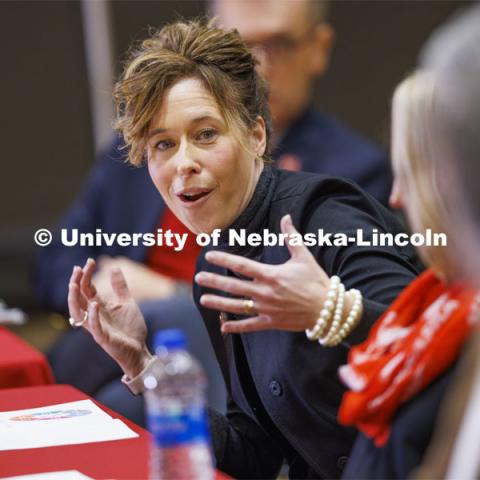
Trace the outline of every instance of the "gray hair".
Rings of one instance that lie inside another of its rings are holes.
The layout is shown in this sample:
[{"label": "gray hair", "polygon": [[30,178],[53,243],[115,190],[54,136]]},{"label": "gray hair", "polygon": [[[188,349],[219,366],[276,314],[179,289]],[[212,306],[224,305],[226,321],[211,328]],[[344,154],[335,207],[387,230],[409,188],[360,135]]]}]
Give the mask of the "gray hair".
[{"label": "gray hair", "polygon": [[480,193],[478,187],[478,180],[480,172],[480,6],[476,5],[462,11],[446,24],[434,32],[423,51],[421,57],[422,67],[434,71],[438,76],[439,85],[438,98],[438,114],[445,136],[446,147],[453,158],[448,159],[458,167],[459,179],[466,189],[467,201],[471,206],[476,218],[480,225]]},{"label": "gray hair", "polygon": [[437,81],[437,89],[435,103],[435,119],[440,130],[437,136],[438,146],[438,166],[444,179],[444,186],[442,193],[456,209],[457,213],[451,220],[450,231],[453,235],[456,244],[457,264],[468,276],[480,284],[480,257],[478,253],[478,244],[480,237],[480,190],[477,185],[480,174],[480,6],[476,5],[463,10],[433,34],[423,50],[420,60],[421,66],[435,74]]}]

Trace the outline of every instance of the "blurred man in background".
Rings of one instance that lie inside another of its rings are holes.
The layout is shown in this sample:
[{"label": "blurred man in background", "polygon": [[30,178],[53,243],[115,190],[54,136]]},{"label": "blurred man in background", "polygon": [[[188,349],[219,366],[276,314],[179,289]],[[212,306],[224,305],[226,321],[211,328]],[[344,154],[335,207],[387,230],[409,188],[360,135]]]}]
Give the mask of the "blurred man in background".
[{"label": "blurred man in background", "polygon": [[323,0],[298,0],[294,2],[287,0],[214,0],[211,4],[212,14],[218,16],[218,23],[225,28],[236,28],[244,39],[253,49],[260,63],[259,71],[267,79],[270,90],[269,102],[273,120],[273,156],[279,167],[294,170],[302,170],[350,178],[383,203],[387,205],[391,182],[388,159],[371,143],[336,120],[314,109],[312,103],[315,81],[327,73],[335,34],[332,26],[327,23],[328,2]]}]

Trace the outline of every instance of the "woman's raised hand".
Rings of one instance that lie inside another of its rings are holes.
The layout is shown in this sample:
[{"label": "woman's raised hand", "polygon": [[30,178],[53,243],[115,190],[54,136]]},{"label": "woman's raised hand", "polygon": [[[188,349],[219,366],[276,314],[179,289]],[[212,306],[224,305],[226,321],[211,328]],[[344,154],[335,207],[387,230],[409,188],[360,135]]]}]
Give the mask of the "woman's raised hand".
[{"label": "woman's raised hand", "polygon": [[111,296],[99,297],[91,279],[95,269],[95,263],[94,259],[88,259],[83,269],[78,266],[74,267],[69,285],[68,302],[72,325],[81,325],[89,331],[95,340],[120,366],[129,378],[133,378],[143,370],[151,356],[146,346],[145,342],[147,331],[143,316],[138,306],[131,296],[124,277],[121,270],[117,268],[112,270],[110,279],[112,289]]},{"label": "woman's raised hand", "polygon": [[[329,287],[329,278],[305,245],[291,245],[287,244],[292,258],[282,265],[267,265],[239,256],[217,251],[207,252],[206,257],[208,262],[252,279],[244,280],[207,272],[199,272],[194,279],[200,285],[229,293],[239,298],[229,298],[212,294],[203,294],[200,301],[203,306],[220,311],[253,316],[244,320],[227,321],[222,324],[222,331],[226,333],[238,333],[274,329],[300,331],[311,328],[318,318]],[[292,223],[291,216],[287,215],[281,219],[281,232],[290,234],[298,233]]]}]

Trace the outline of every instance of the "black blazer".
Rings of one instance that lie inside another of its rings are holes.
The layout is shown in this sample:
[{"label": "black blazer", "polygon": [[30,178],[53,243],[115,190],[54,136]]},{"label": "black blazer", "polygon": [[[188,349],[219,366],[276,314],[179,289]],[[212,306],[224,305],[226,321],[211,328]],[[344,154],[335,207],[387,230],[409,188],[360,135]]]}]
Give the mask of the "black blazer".
[{"label": "black blazer", "polygon": [[[275,478],[285,457],[290,465],[290,476],[298,478],[339,477],[346,462],[355,436],[355,430],[338,425],[336,418],[337,411],[344,389],[337,377],[338,366],[347,362],[348,344],[323,349],[317,342],[309,342],[304,333],[271,331],[222,336],[219,327],[219,312],[206,309],[199,304],[199,297],[208,290],[195,285],[194,296],[207,328],[225,378],[230,399],[226,418],[212,412],[210,416],[217,467],[236,478]],[[231,228],[238,229],[245,228],[247,233],[269,231],[279,234],[281,217],[289,212],[299,232],[344,232],[350,237],[360,228],[364,230],[364,238],[369,238],[373,229],[382,232],[400,233],[401,228],[391,213],[353,183],[336,178],[305,173],[283,171],[267,166],[261,176],[250,204]],[[419,270],[412,248],[358,246],[352,243],[347,246],[314,246],[311,251],[328,275],[338,274],[347,288],[359,288],[364,295],[364,313],[360,324],[347,340],[354,344],[364,339],[371,325],[408,283],[414,279]],[[232,247],[227,245],[228,231],[223,231],[219,248],[268,264],[281,264],[289,259],[287,247]],[[204,260],[205,248],[198,260],[197,271],[217,271],[233,274],[211,266]]]}]

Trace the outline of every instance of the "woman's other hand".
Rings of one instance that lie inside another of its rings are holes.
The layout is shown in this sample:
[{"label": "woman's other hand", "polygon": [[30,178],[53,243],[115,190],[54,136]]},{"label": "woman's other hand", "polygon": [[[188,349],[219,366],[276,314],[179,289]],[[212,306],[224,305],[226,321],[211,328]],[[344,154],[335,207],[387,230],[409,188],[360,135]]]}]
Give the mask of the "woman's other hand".
[{"label": "woman's other hand", "polygon": [[[219,295],[203,294],[200,301],[203,306],[225,312],[254,315],[246,320],[227,321],[222,324],[222,331],[226,333],[239,333],[272,329],[299,331],[312,328],[319,316],[329,287],[329,278],[305,245],[290,245],[286,243],[292,258],[282,265],[267,265],[238,256],[222,252],[213,251],[206,254],[206,259],[211,263],[252,279],[251,281],[221,275],[208,272],[199,272],[194,279],[199,285],[223,291],[242,298],[227,298]],[[290,235],[297,233],[289,214],[281,219],[281,231]]]},{"label": "woman's other hand", "polygon": [[111,295],[100,296],[92,282],[92,276],[95,269],[95,260],[89,259],[83,268],[76,266],[73,270],[69,285],[68,303],[70,314],[75,323],[80,324],[90,332],[95,340],[120,366],[128,377],[132,378],[136,376],[143,370],[151,356],[146,346],[145,342],[147,331],[143,316],[130,293],[122,271],[117,268],[112,269],[110,276],[111,290]]}]

